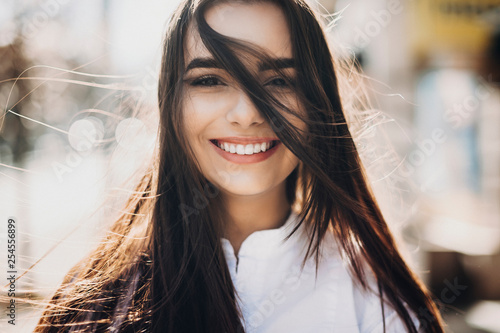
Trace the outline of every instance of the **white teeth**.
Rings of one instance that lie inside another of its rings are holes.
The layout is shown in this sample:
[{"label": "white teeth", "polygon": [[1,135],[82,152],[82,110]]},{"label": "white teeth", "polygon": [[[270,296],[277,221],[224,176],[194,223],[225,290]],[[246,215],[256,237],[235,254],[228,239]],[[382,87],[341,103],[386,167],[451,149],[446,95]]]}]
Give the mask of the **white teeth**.
[{"label": "white teeth", "polygon": [[245,147],[245,153],[246,155],[250,155],[253,154],[254,147],[253,144],[247,144]]},{"label": "white teeth", "polygon": [[245,153],[245,147],[243,145],[239,144],[237,145],[236,146],[236,150],[237,154],[242,155],[246,154]]},{"label": "white teeth", "polygon": [[223,150],[234,154],[243,155],[251,155],[269,150],[270,146],[271,146],[271,142],[266,142],[254,144],[249,144],[245,145],[239,144],[235,144],[224,142],[218,142],[218,147]]}]

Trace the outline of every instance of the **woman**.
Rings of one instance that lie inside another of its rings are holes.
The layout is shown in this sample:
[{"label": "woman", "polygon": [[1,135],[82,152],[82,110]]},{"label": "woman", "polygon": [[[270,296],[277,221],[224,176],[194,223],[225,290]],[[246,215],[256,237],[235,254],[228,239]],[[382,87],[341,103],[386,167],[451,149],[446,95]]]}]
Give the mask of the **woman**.
[{"label": "woman", "polygon": [[440,316],[428,293],[400,256],[382,215],[369,190],[344,114],[332,58],[320,25],[308,6],[301,0],[275,1],[249,1],[185,0],[171,19],[166,38],[159,85],[160,131],[159,151],[152,168],[129,201],[126,212],[113,226],[109,235],[96,250],[69,273],[40,320],[35,332],[112,332],[418,332],[443,332]]}]

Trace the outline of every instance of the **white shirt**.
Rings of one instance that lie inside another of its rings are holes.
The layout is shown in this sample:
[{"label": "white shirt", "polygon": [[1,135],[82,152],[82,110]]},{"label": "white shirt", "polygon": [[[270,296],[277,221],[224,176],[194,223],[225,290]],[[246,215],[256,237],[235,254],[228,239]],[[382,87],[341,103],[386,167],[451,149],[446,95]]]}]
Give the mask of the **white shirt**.
[{"label": "white shirt", "polygon": [[[370,332],[383,332],[383,320],[379,296],[374,293],[367,293],[355,285],[341,258],[332,234],[327,235],[322,247],[320,263],[316,283],[314,256],[308,259],[301,274],[300,265],[304,257],[308,240],[304,223],[288,241],[282,242],[299,221],[298,215],[293,211],[281,228],[257,231],[248,236],[241,245],[237,259],[229,240],[221,238],[222,244],[237,295],[237,301],[242,310],[245,331],[249,333],[282,333],[308,333],[339,332],[343,333]],[[391,306],[385,305],[386,333],[400,333],[408,331]],[[374,280],[371,284],[373,290],[377,290]]]}]

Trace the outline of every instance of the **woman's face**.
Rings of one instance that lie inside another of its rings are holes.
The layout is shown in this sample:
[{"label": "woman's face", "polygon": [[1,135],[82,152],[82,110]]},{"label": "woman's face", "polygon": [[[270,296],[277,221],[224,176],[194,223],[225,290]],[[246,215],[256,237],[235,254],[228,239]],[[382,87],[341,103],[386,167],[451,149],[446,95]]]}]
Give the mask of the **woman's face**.
[{"label": "woman's face", "polygon": [[[283,182],[299,163],[297,157],[280,142],[268,123],[238,84],[226,71],[218,67],[210,53],[204,46],[196,30],[191,27],[190,32],[185,41],[185,61],[186,67],[183,108],[183,112],[186,137],[193,150],[204,176],[224,193],[234,195],[257,195],[270,190]],[[290,34],[284,14],[280,8],[270,3],[259,3],[247,4],[238,2],[218,4],[208,9],[205,16],[208,24],[216,31],[224,35],[255,44],[264,49],[274,59],[285,65],[284,71],[288,77],[294,78],[296,72],[291,63],[292,54]],[[247,68],[254,72],[264,87],[280,96],[280,100],[290,108],[298,110],[298,104],[292,88],[274,71],[263,67],[258,60],[246,57],[241,59]],[[304,125],[295,118],[285,115],[290,122],[302,129]]]}]

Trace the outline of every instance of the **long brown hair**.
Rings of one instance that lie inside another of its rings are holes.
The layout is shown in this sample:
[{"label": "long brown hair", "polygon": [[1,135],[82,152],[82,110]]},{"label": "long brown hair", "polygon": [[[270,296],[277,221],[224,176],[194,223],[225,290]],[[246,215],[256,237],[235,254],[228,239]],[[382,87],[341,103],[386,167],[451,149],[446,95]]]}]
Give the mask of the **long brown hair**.
[{"label": "long brown hair", "polygon": [[[210,0],[184,0],[171,19],[166,36],[158,91],[160,117],[158,150],[150,170],[143,178],[127,205],[126,211],[113,225],[107,237],[91,255],[71,270],[39,321],[36,332],[68,331],[89,332],[111,329],[126,332],[243,332],[233,284],[221,246],[223,209],[217,188],[202,176],[182,130],[182,112],[185,40],[187,34],[196,29],[204,45],[220,65],[237,80],[280,139],[300,160],[299,165],[286,180],[288,199],[300,216],[300,224],[304,223],[313,230],[305,260],[312,255],[318,261],[320,247],[326,233],[333,231],[345,259],[350,264],[353,280],[368,289],[367,274],[374,274],[377,280],[380,297],[396,310],[409,332],[418,332],[409,313],[426,313],[426,320],[420,321],[428,332],[443,332],[440,314],[425,288],[403,260],[369,187],[343,109],[334,62],[319,20],[304,0],[271,1],[282,9],[288,21],[297,76],[291,84],[307,114],[302,116],[280,102],[280,98],[262,86],[252,72],[244,66],[240,55],[256,56],[273,66],[271,59],[264,51],[253,46],[217,33],[206,23],[204,14],[209,7],[224,1]],[[288,121],[284,113],[294,114],[307,124],[307,134],[301,132]]]}]

